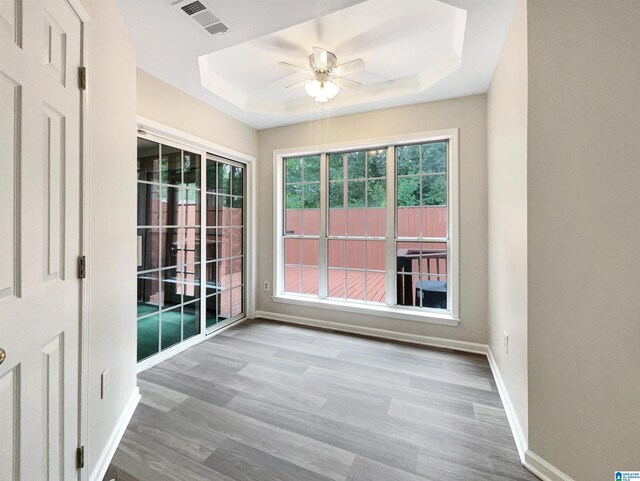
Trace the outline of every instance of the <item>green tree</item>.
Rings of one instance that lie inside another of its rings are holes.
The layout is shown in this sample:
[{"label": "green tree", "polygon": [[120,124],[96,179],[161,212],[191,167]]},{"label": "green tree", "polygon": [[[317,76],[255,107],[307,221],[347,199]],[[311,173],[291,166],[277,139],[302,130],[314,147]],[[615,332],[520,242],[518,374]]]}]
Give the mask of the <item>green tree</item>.
[{"label": "green tree", "polygon": [[409,177],[399,177],[397,183],[397,203],[398,207],[403,207],[420,206],[420,176],[411,176]]}]

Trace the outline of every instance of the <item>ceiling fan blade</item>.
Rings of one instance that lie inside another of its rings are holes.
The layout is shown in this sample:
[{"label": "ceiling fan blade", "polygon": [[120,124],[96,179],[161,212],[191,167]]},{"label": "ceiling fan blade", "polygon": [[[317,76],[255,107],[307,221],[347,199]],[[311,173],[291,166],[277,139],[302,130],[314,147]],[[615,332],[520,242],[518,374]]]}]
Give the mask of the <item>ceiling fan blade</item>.
[{"label": "ceiling fan blade", "polygon": [[318,47],[313,46],[313,56],[314,64],[315,68],[323,69],[327,69],[328,59],[327,50]]},{"label": "ceiling fan blade", "polygon": [[308,83],[310,79],[308,79],[288,85],[284,88],[295,88],[303,86]]},{"label": "ceiling fan blade", "polygon": [[335,74],[339,76],[345,76],[365,70],[365,62],[361,59],[358,59],[339,65],[334,71]]},{"label": "ceiling fan blade", "polygon": [[297,71],[302,72],[306,74],[309,74],[310,72],[308,68],[301,67],[290,63],[282,61],[278,63],[281,65]]},{"label": "ceiling fan blade", "polygon": [[362,86],[363,85],[359,82],[344,78],[340,78],[338,77],[333,80],[334,83],[339,87],[347,90],[352,89],[356,89]]}]

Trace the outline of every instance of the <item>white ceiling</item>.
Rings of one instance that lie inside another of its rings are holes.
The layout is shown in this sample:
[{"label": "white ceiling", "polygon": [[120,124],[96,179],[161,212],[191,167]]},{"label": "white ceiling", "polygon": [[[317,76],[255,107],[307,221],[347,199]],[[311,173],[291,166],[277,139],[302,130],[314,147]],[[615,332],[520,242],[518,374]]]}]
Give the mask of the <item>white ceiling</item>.
[{"label": "white ceiling", "polygon": [[[200,0],[230,28],[226,33],[212,36],[179,9],[174,0],[117,0],[137,49],[138,64],[141,68],[222,111],[256,128],[266,128],[309,120],[486,92],[494,72],[517,0],[240,0]],[[366,65],[366,71],[348,76],[364,85],[358,90],[341,92],[321,108],[305,93],[304,88],[284,89],[287,85],[305,79],[305,75],[277,64],[283,60],[306,68],[313,45],[335,52],[339,64],[361,57]]]}]

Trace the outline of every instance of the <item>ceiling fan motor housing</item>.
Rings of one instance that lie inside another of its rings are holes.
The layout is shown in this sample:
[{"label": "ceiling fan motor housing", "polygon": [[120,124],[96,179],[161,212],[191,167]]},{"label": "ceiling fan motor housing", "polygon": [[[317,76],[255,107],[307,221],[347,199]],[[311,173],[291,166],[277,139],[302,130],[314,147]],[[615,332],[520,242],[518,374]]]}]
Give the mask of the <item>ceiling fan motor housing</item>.
[{"label": "ceiling fan motor housing", "polygon": [[[337,60],[336,55],[328,51],[324,51],[320,59],[314,54],[309,55],[309,62],[310,66],[314,73],[330,73],[336,68],[337,64]],[[326,53],[326,61],[324,59]]]}]

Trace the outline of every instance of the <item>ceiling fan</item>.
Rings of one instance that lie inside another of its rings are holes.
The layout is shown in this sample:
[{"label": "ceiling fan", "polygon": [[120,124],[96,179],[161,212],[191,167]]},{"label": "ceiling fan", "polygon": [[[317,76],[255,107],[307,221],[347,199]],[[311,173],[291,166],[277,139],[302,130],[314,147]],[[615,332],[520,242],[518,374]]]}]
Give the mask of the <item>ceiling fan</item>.
[{"label": "ceiling fan", "polygon": [[302,67],[286,62],[278,62],[282,65],[297,71],[303,72],[309,76],[308,79],[289,85],[285,88],[292,88],[304,86],[307,94],[314,98],[317,103],[324,103],[336,96],[341,88],[348,89],[352,89],[360,87],[361,83],[345,78],[348,75],[362,71],[365,67],[364,61],[361,59],[354,60],[338,65],[337,58],[335,54],[319,47],[313,47],[313,52],[309,57],[309,68]]}]

